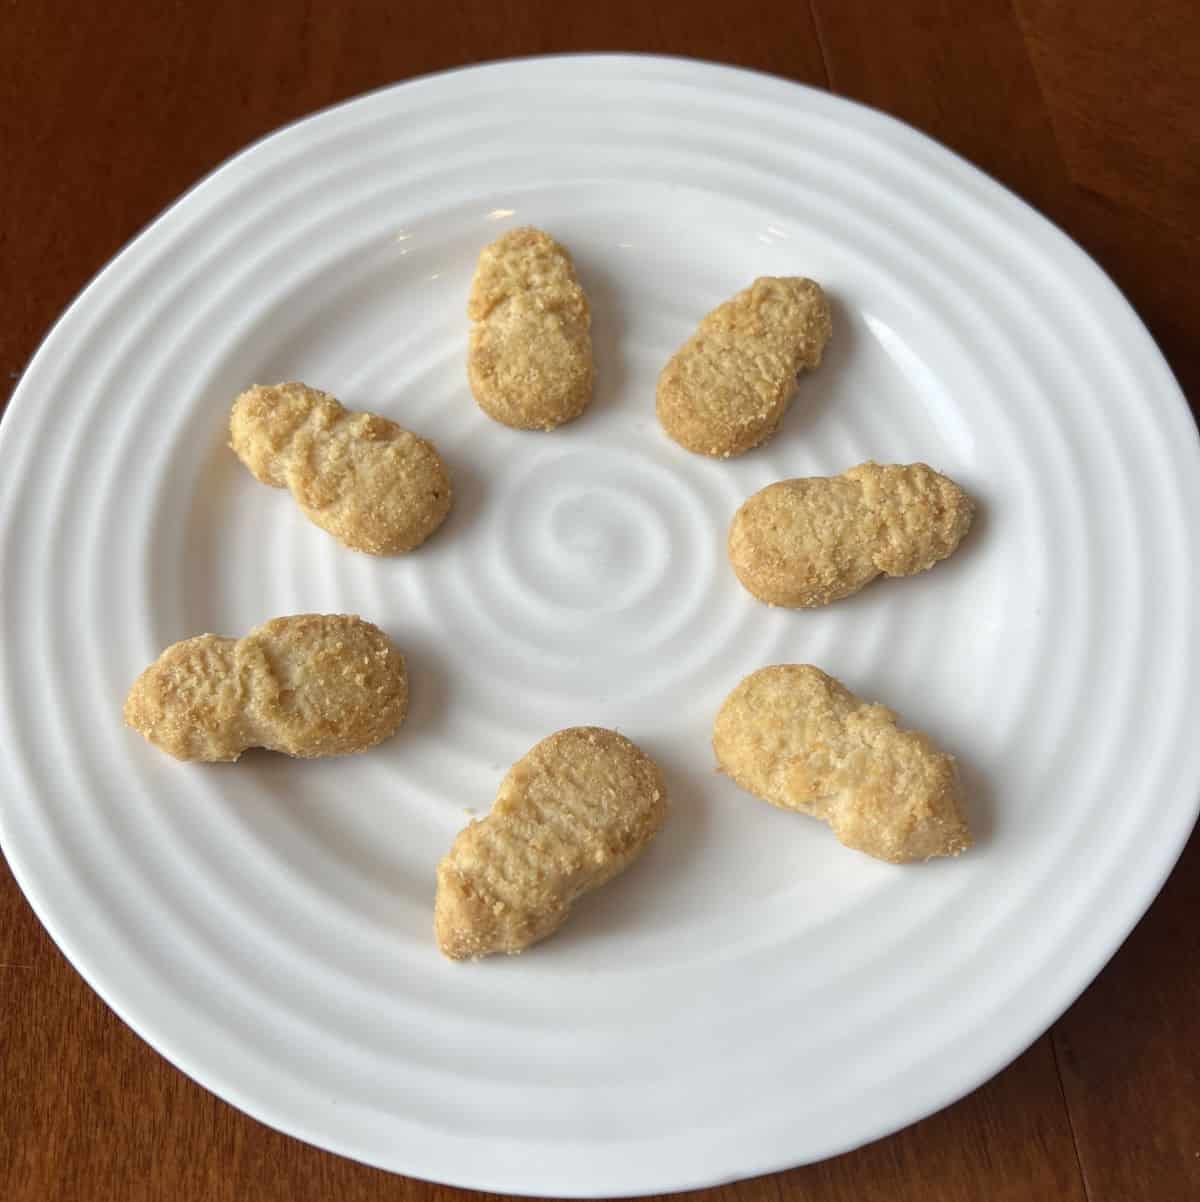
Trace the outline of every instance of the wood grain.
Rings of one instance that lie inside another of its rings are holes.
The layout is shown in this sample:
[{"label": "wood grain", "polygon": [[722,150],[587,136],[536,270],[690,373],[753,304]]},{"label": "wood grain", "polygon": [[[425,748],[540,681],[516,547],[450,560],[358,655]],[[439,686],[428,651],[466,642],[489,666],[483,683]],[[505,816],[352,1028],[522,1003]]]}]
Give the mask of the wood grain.
[{"label": "wood grain", "polygon": [[[834,90],[892,112],[947,143],[1045,211],[1096,256],[1140,310],[1195,404],[1200,392],[1200,19],[1194,0],[1162,0],[1145,11],[1108,0],[880,4],[867,0],[746,5],[615,0],[605,4],[346,1],[336,6],[291,2],[189,4],[115,0],[102,7],[9,1],[0,15],[0,374],[0,405],[56,314],[117,249],[195,179],[253,139],[316,108],[409,76],[491,58],[563,51],[632,50],[693,55],[751,66]],[[768,1198],[782,1202],[1171,1201],[1200,1196],[1200,840],[1194,839],[1162,896],[1113,962],[1053,1030],[993,1081],[952,1107],[884,1141],[821,1164],[688,1196],[723,1202]],[[211,1097],[141,1042],[84,985],[38,925],[6,868],[0,869],[0,1197],[16,1202],[182,1199],[197,1202],[304,1200],[466,1202],[467,1193],[370,1170],[279,1135]]]}]

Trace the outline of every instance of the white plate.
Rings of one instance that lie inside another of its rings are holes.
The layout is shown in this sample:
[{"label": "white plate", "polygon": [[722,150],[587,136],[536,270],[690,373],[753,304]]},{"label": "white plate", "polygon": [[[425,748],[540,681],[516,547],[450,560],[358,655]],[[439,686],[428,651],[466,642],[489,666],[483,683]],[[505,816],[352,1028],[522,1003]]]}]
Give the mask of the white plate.
[{"label": "white plate", "polygon": [[[66,313],[29,367],[0,430],[3,684],[0,832],[9,862],[43,922],[83,975],[126,1021],[188,1074],[254,1116],[311,1142],[404,1173],[493,1190],[579,1195],[671,1190],[810,1161],[870,1140],[944,1105],[995,1072],[1045,1029],[1095,974],[1154,897],[1194,822],[1200,778],[1194,711],[1200,458],[1195,429],[1154,343],[1109,281],[1077,247],[994,182],[905,126],[824,94],[734,70],[647,57],[512,62],[420,80],[323,113],[258,144],[204,181],[127,248]],[[622,881],[588,901],[558,936],[521,958],[452,966],[437,955],[430,930],[435,865],[471,809],[486,811],[504,769],[546,732],[578,722],[618,726],[662,761],[675,807],[662,837]],[[961,757],[979,847],[957,861],[896,869],[841,848],[823,826],[760,804],[714,773],[708,734],[718,702],[746,671],[779,661],[812,661],[895,708]],[[200,631],[241,632],[272,615],[305,611],[356,611],[385,626],[409,656],[414,706],[399,736],[365,757],[313,764],[253,753],[237,766],[179,766],[121,727],[121,700],[134,675],[168,643]],[[982,517],[959,555],[921,578],[879,584],[822,612],[773,612],[741,591],[723,557],[725,526],[741,498],[778,476],[837,472],[866,458],[934,463],[979,497]],[[453,517],[424,550],[385,562],[349,552],[302,518],[286,494],[258,486],[225,447],[227,406],[243,385],[299,377],[435,438],[455,477]],[[834,297],[836,338],[769,447],[727,464],[685,454],[658,430],[652,405],[657,369],[705,311],[761,273],[813,275]],[[516,223],[543,225],[571,247],[594,306],[599,388],[587,417],[551,435],[510,432],[480,414],[464,381],[465,295],[478,248]]]}]

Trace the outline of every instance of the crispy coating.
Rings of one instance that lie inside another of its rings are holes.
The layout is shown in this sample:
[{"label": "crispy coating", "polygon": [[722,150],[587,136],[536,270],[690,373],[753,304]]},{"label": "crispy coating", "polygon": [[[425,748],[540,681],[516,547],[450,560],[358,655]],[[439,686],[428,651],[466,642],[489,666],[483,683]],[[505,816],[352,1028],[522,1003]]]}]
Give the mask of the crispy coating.
[{"label": "crispy coating", "polygon": [[713,746],[721,769],[743,788],[778,807],[808,814],[828,823],[842,844],[888,862],[899,863],[957,854],[972,846],[953,757],[938,751],[923,733],[898,728],[896,715],[882,705],[864,703],[833,678],[811,665],[778,665],[758,670],[742,680],[725,700],[714,724]]},{"label": "crispy coating", "polygon": [[499,952],[516,953],[553,933],[563,923],[576,899],[606,882],[632,862],[659,830],[667,813],[666,791],[658,766],[629,740],[612,731],[592,726],[565,729],[541,741],[508,771],[489,816],[466,826],[438,867],[434,928],[441,951],[452,960],[476,958]]},{"label": "crispy coating", "polygon": [[761,277],[746,289],[707,314],[689,340],[675,354],[660,373],[657,390],[657,414],[664,429],[680,445],[693,452],[716,457],[740,455],[773,436],[791,399],[798,373],[818,366],[832,330],[829,306],[820,285],[801,277]]},{"label": "crispy coating", "polygon": [[473,394],[483,411],[497,421],[514,428],[550,430],[581,415],[592,397],[593,367],[589,303],[578,282],[571,256],[557,241],[538,229],[526,227],[510,231],[481,251],[466,311],[473,324],[469,338],[468,375]]},{"label": "crispy coating", "polygon": [[173,644],[134,682],[124,706],[125,723],[158,747],[180,760],[236,761],[244,750],[258,746],[304,759],[365,751],[394,733],[406,716],[408,687],[404,658],[382,631],[357,616],[311,614],[272,619],[238,640],[206,634]]},{"label": "crispy coating", "polygon": [[956,483],[923,464],[881,465],[869,461],[835,477],[796,478],[771,484],[749,498],[734,515],[728,534],[728,557],[741,583],[762,602],[785,607],[817,607],[855,593],[878,575],[905,576],[923,572],[951,554],[966,534],[973,518],[973,502]]},{"label": "crispy coating", "polygon": [[332,396],[298,382],[253,387],[236,398],[230,421],[231,447],[254,476],[263,483],[290,490],[306,516],[350,548],[379,556],[409,551],[424,542],[442,523],[450,509],[452,492],[447,470],[434,445],[380,415],[347,410]]}]

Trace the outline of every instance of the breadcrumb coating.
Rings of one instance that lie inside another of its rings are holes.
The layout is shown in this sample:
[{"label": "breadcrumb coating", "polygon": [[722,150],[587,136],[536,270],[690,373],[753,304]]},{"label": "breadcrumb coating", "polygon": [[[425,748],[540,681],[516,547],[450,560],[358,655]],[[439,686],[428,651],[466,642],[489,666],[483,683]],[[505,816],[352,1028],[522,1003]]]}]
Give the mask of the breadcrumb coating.
[{"label": "breadcrumb coating", "polygon": [[567,250],[547,234],[529,226],[508,232],[482,250],[472,284],[467,313],[473,324],[469,337],[468,378],[478,405],[494,420],[518,429],[550,430],[579,416],[590,402],[593,384],[593,361],[590,331],[590,308]]},{"label": "breadcrumb coating", "polygon": [[434,931],[441,951],[452,960],[476,958],[499,952],[516,953],[553,933],[567,917],[575,901],[622,871],[641,853],[663,824],[669,803],[658,766],[631,741],[612,731],[593,726],[565,729],[541,741],[508,771],[488,817],[471,823],[459,835],[438,868]]},{"label": "breadcrumb coating", "polygon": [[408,684],[404,657],[380,629],[356,616],[311,614],[272,619],[238,640],[206,633],[171,645],[134,682],[124,706],[125,723],[161,749],[179,760],[236,761],[247,748],[261,747],[306,759],[365,751],[393,734],[407,714]]},{"label": "breadcrumb coating", "polygon": [[352,549],[378,555],[391,555],[415,549],[441,525],[451,507],[452,491],[447,469],[433,444],[382,416],[345,409],[334,397],[296,381],[269,386],[255,386],[238,396],[230,418],[230,446],[254,476],[263,483],[289,489],[308,518]]},{"label": "breadcrumb coating", "polygon": [[776,432],[790,401],[800,372],[818,367],[832,331],[830,308],[819,284],[801,277],[763,277],[706,315],[695,332],[663,368],[657,386],[657,413],[664,430],[681,446],[696,453],[723,458],[741,454],[765,442]]},{"label": "breadcrumb coating", "polygon": [[773,805],[825,820],[841,843],[881,860],[900,863],[958,854],[972,846],[954,758],[937,750],[925,734],[897,726],[897,716],[882,705],[863,702],[832,677],[812,665],[780,665],[762,668],[743,679],[724,701],[714,724],[713,745],[720,768],[743,788]]},{"label": "breadcrumb coating", "polygon": [[925,571],[954,552],[969,529],[975,508],[969,496],[953,481],[924,464],[886,465],[866,462],[836,477],[797,478],[771,484],[749,498],[734,515],[728,534],[728,558],[739,580],[755,597],[770,604],[788,607],[818,607],[855,593],[879,575],[906,576]]}]

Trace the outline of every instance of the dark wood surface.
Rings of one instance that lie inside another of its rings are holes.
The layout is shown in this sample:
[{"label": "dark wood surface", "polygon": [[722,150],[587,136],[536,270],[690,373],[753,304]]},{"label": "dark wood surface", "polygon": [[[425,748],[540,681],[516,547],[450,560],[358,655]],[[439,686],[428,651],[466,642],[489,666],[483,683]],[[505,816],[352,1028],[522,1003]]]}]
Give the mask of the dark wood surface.
[{"label": "dark wood surface", "polygon": [[[3,0],[0,24],[0,405],[56,315],[114,252],[186,187],[247,142],[313,109],[415,74],[497,57],[580,50],[634,50],[691,55],[756,67],[865,101],[909,121],[959,151],[1051,216],[1100,261],[1149,324],[1194,406],[1200,396],[1200,7],[1192,0],[1129,5],[1115,0],[820,1],[739,5],[610,0],[603,4],[450,0],[418,3],[114,0],[100,7],[58,0]],[[1194,837],[1161,897],[1108,967],[1046,1037],[978,1092],[906,1131],[833,1161],[694,1195],[698,1198],[790,1202],[1030,1202],[1184,1202],[1200,1194],[1200,837]],[[445,1200],[470,1195],[369,1169],[276,1134],[205,1093],[139,1040],[90,992],[46,936],[0,861],[0,1198],[13,1202],[61,1200]]]}]

